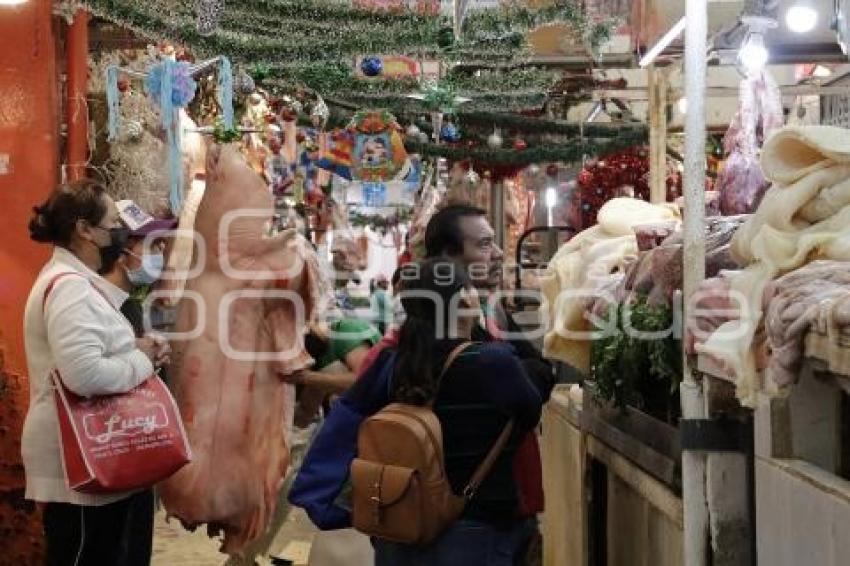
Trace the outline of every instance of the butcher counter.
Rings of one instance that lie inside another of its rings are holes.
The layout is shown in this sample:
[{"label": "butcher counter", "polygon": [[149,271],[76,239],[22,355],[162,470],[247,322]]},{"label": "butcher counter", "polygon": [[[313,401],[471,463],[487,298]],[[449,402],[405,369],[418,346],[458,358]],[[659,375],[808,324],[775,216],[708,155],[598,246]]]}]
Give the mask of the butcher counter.
[{"label": "butcher counter", "polygon": [[621,412],[605,410],[586,400],[577,386],[558,386],[544,410],[541,441],[546,507],[542,523],[544,538],[544,564],[551,566],[583,566],[589,564],[633,566],[678,566],[682,564],[683,511],[680,490],[680,452],[677,430],[636,411]]},{"label": "butcher counter", "polygon": [[[762,399],[754,413],[755,518],[758,564],[766,566],[798,566],[802,564],[837,566],[846,564],[850,551],[850,422],[850,346],[837,344],[824,335],[812,332],[805,337],[804,362],[796,384],[791,386],[786,398]],[[729,377],[708,359],[700,358],[698,364],[700,371],[711,379],[728,381]]]}]

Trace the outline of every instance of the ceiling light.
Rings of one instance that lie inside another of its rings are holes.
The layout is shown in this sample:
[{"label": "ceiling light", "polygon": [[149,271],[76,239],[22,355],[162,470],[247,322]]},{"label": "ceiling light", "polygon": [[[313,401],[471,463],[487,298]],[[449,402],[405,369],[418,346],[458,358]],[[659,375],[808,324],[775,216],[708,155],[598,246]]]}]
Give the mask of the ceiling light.
[{"label": "ceiling light", "polygon": [[27,2],[29,0],[0,0],[0,6],[14,6],[23,4]]},{"label": "ceiling light", "polygon": [[816,26],[818,19],[818,13],[816,9],[809,0],[799,0],[796,4],[790,7],[786,12],[785,21],[789,30],[796,33],[806,33],[811,31]]},{"label": "ceiling light", "polygon": [[547,187],[545,194],[545,202],[547,207],[551,208],[556,205],[557,198],[556,189],[553,187]]},{"label": "ceiling light", "polygon": [[686,18],[682,17],[659,41],[655,43],[645,55],[640,59],[639,64],[640,67],[645,67],[651,64],[661,52],[669,46],[676,37],[684,31],[686,23]]},{"label": "ceiling light", "polygon": [[750,32],[744,42],[739,52],[739,59],[746,69],[750,72],[758,71],[764,68],[769,58],[769,53],[764,43],[764,38],[761,32]]},{"label": "ceiling light", "polygon": [[812,76],[818,78],[826,78],[831,77],[833,73],[832,69],[823,65],[817,64],[812,71]]},{"label": "ceiling light", "polygon": [[680,114],[685,115],[687,112],[687,100],[685,97],[681,97],[678,101],[677,103],[677,107]]}]

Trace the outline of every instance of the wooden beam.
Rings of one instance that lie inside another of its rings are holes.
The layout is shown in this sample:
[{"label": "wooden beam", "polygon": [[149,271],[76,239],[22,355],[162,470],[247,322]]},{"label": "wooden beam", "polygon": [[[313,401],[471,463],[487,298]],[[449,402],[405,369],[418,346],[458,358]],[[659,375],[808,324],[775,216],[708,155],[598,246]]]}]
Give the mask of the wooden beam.
[{"label": "wooden beam", "polygon": [[661,203],[666,202],[666,156],[667,94],[669,89],[667,73],[665,69],[660,69],[652,65],[648,68],[649,84],[649,110],[648,114],[650,146],[649,158],[650,174],[650,203]]}]

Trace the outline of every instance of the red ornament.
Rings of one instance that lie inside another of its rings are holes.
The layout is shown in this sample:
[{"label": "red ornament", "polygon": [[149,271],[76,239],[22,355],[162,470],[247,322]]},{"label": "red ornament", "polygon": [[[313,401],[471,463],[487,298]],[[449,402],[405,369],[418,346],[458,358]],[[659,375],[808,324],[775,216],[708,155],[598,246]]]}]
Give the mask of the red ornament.
[{"label": "red ornament", "polygon": [[297,112],[290,108],[284,108],[281,112],[281,119],[286,122],[291,122],[296,120],[297,116]]},{"label": "red ornament", "polygon": [[296,134],[296,142],[300,144],[301,143],[303,143],[306,139],[306,135],[302,132],[304,131],[299,130]]},{"label": "red ornament", "polygon": [[277,120],[274,114],[269,113],[265,115],[265,119],[266,123],[270,124],[274,124]]},{"label": "red ornament", "polygon": [[123,76],[118,79],[117,83],[117,87],[120,92],[125,93],[130,89],[130,80],[126,77]]},{"label": "red ornament", "polygon": [[517,138],[514,142],[514,148],[519,151],[525,150],[528,146],[527,142],[521,138]]}]

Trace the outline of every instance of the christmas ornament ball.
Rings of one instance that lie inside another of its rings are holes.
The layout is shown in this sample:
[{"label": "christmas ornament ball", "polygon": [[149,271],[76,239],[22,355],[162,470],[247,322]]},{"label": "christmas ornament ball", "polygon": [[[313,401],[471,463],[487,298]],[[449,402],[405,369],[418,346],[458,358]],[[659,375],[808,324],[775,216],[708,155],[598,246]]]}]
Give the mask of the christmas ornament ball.
[{"label": "christmas ornament ball", "polygon": [[419,142],[424,144],[428,142],[429,141],[429,137],[427,133],[423,132],[419,132],[418,137]]},{"label": "christmas ornament ball", "polygon": [[446,26],[441,29],[438,33],[437,42],[439,47],[443,48],[447,48],[453,45],[455,41],[454,32],[453,27]]},{"label": "christmas ornament ball", "polygon": [[514,141],[514,149],[521,151],[527,149],[528,145],[526,141],[520,138],[519,138]]},{"label": "christmas ornament ball", "polygon": [[503,139],[499,133],[495,132],[489,136],[487,140],[487,143],[490,148],[495,149],[502,147]]},{"label": "christmas ornament ball", "polygon": [[444,124],[440,134],[442,140],[451,143],[455,143],[460,141],[460,133],[456,125],[450,122],[445,124]]},{"label": "christmas ornament ball", "polygon": [[412,137],[418,137],[420,130],[415,124],[411,124],[407,129],[406,131],[406,135]]},{"label": "christmas ornament ball", "polygon": [[383,64],[380,58],[374,56],[370,56],[363,59],[361,63],[361,70],[366,77],[375,77],[381,74],[383,70]]}]

